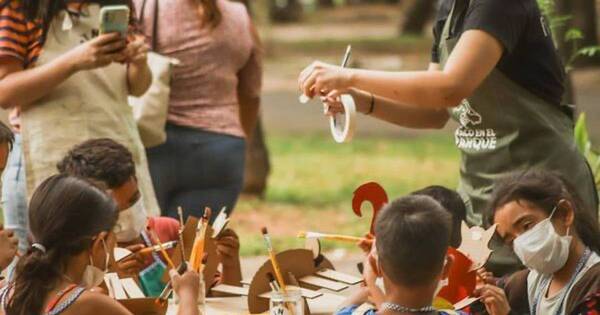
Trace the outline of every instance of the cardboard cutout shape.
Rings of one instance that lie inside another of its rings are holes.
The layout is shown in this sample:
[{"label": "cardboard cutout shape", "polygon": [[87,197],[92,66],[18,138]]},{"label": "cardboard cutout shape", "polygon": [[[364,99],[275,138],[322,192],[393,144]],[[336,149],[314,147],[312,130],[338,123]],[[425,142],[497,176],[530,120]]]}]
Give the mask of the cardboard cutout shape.
[{"label": "cardboard cutout shape", "polygon": [[388,203],[388,198],[387,194],[381,185],[377,183],[373,182],[369,182],[358,187],[354,192],[352,203],[353,211],[357,216],[362,217],[362,211],[361,209],[362,205],[365,201],[369,201],[373,208],[373,215],[371,221],[370,229],[370,233],[374,235],[374,225],[377,215],[384,205]]},{"label": "cardboard cutout shape", "polygon": [[458,250],[472,261],[473,265],[471,266],[470,271],[476,270],[484,266],[493,251],[488,246],[488,245],[496,230],[496,225],[491,226],[489,229],[485,230],[483,228],[476,226],[469,228],[463,220],[461,227],[462,242]]}]

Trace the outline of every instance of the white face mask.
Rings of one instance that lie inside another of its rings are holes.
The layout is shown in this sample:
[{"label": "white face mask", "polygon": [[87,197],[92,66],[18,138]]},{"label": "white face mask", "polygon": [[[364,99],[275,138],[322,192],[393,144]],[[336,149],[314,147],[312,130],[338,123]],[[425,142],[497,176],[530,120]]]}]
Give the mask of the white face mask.
[{"label": "white face mask", "polygon": [[134,240],[139,237],[144,228],[146,227],[147,219],[146,213],[143,206],[142,198],[140,198],[134,205],[127,209],[120,212],[117,223],[115,226],[114,231],[118,242],[129,242]]},{"label": "white face mask", "polygon": [[572,240],[567,229],[567,235],[561,236],[557,233],[551,221],[553,215],[557,208],[555,207],[550,216],[550,217],[540,222],[531,229],[518,237],[514,241],[514,251],[525,266],[542,274],[549,275],[561,269],[565,264],[568,258],[570,245]]},{"label": "white face mask", "polygon": [[89,257],[90,259],[90,264],[87,265],[84,271],[82,278],[82,284],[85,288],[90,289],[99,286],[104,280],[105,273],[107,272],[109,263],[109,253],[108,249],[104,240],[102,239],[102,243],[104,248],[105,254],[105,262],[104,271],[94,265],[93,260],[91,253]]}]

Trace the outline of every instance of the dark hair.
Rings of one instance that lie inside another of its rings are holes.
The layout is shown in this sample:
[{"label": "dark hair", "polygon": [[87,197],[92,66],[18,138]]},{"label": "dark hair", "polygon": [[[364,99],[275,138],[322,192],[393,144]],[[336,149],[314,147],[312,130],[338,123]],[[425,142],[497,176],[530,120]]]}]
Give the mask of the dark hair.
[{"label": "dark hair", "polygon": [[380,264],[384,272],[394,283],[406,286],[418,286],[430,284],[441,271],[449,244],[451,219],[449,213],[436,201],[430,197],[419,195],[411,195],[396,200],[386,206],[378,216],[375,228],[377,239],[376,245]]},{"label": "dark hair", "polygon": [[8,145],[9,151],[13,149],[12,148],[14,143],[14,134],[10,128],[6,125],[4,123],[0,122],[0,143],[7,143]]},{"label": "dark hair", "polygon": [[413,195],[423,195],[431,197],[438,202],[451,214],[452,218],[450,245],[455,248],[459,247],[462,241],[461,232],[461,224],[466,218],[466,207],[464,202],[460,195],[454,190],[441,186],[429,186],[411,193]]},{"label": "dark hair", "polygon": [[222,19],[222,14],[220,9],[218,6],[217,0],[193,0],[197,5],[201,5],[203,9],[203,13],[201,18],[203,23],[207,23],[211,28],[217,27],[220,23]]},{"label": "dark hair", "polygon": [[113,199],[101,190],[85,180],[63,175],[54,175],[46,180],[37,188],[32,197],[29,208],[30,229],[35,243],[39,243],[46,248],[46,252],[31,247],[26,254],[20,258],[16,268],[16,278],[14,282],[14,291],[6,308],[6,315],[22,315],[41,314],[44,302],[49,292],[54,289],[64,273],[64,269],[69,259],[89,248],[93,241],[93,237],[101,232],[112,230],[116,222],[118,214],[117,207]]},{"label": "dark hair", "polygon": [[119,187],[125,183],[133,176],[135,176],[135,166],[131,152],[124,146],[111,139],[105,138],[88,140],[72,148],[63,159],[57,165],[59,172],[104,183],[109,188],[115,188]]},{"label": "dark hair", "polygon": [[573,207],[575,219],[574,224],[577,234],[585,245],[597,253],[600,253],[600,229],[597,221],[592,214],[597,209],[585,209],[581,199],[569,182],[556,173],[541,171],[528,171],[526,172],[514,173],[498,181],[495,185],[490,204],[492,216],[490,217],[493,219],[497,210],[508,203],[515,201],[525,201],[544,211],[548,216],[559,203],[563,199],[569,201]]},{"label": "dark hair", "polygon": [[[47,34],[51,24],[54,19],[61,11],[66,10],[69,0],[21,0],[23,12],[28,21],[32,22],[37,21],[41,22],[42,32],[42,42],[43,42]],[[133,26],[135,14],[133,12],[134,7],[132,1],[133,0],[88,0],[80,2],[85,3],[96,3],[103,6],[108,5],[128,5],[132,11],[131,18],[132,16],[131,22]],[[6,5],[13,1],[2,1],[7,3]]]}]

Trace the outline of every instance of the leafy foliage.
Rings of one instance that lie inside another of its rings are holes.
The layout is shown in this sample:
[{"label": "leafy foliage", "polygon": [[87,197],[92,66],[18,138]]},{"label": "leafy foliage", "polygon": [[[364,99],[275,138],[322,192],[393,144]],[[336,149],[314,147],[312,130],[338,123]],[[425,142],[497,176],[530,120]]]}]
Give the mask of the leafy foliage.
[{"label": "leafy foliage", "polygon": [[582,113],[579,117],[576,123],[575,130],[575,140],[578,147],[580,151],[587,159],[592,169],[595,179],[596,186],[600,191],[600,153],[593,148],[589,135],[587,126],[586,117],[585,113]]}]

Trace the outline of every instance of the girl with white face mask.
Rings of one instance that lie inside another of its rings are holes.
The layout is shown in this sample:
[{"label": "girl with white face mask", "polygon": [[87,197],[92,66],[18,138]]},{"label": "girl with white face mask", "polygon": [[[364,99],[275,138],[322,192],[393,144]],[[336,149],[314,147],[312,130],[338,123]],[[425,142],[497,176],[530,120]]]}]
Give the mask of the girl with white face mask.
[{"label": "girl with white face mask", "polygon": [[589,215],[576,193],[564,180],[554,174],[542,172],[529,172],[512,175],[496,183],[492,200],[493,218],[499,234],[507,244],[512,246],[515,253],[528,269],[516,273],[509,278],[504,285],[512,310],[519,314],[524,313],[542,315],[568,314],[579,313],[579,308],[586,304],[586,300],[595,299],[600,289],[600,233],[597,220]]},{"label": "girl with white face mask", "polygon": [[[111,261],[110,256],[116,243],[116,238],[113,231],[118,215],[117,206],[109,195],[84,180],[64,175],[55,175],[43,182],[33,195],[29,211],[33,244],[26,254],[22,256],[16,268],[16,279],[0,291],[0,314],[60,314],[65,315],[110,314],[123,315],[131,313],[116,301],[105,295],[97,292],[97,286],[101,284]],[[197,274],[188,273],[180,277],[175,277],[174,287],[183,299],[178,314],[198,314],[197,303],[199,279]]]}]

